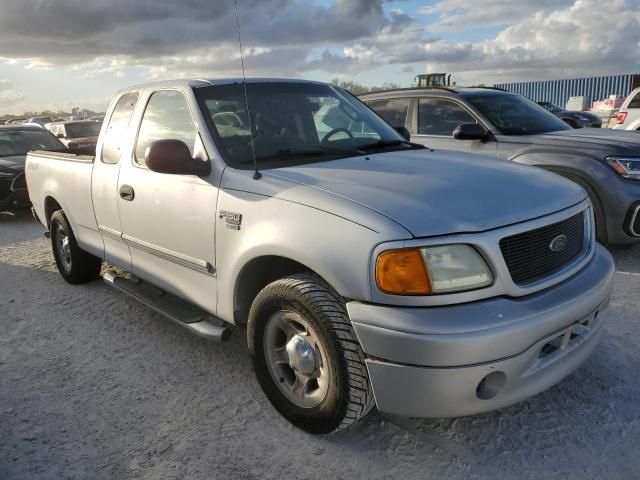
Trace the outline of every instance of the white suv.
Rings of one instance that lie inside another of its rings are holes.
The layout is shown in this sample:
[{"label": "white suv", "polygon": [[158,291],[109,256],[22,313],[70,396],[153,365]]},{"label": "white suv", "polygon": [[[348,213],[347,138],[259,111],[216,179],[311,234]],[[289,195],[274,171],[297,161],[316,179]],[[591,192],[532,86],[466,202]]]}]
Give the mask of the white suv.
[{"label": "white suv", "polygon": [[616,124],[613,128],[618,129],[633,130],[640,131],[640,87],[635,89],[628,95],[616,116]]}]

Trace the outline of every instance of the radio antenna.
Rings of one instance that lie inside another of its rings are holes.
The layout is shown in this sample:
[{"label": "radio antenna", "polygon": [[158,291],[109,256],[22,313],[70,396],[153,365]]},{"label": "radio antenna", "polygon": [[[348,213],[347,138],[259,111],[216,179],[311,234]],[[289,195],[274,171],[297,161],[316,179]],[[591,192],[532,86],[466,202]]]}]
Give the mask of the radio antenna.
[{"label": "radio antenna", "polygon": [[237,0],[234,0],[234,6],[237,28],[239,49],[242,69],[243,85],[245,102],[250,132],[250,140],[254,166],[253,180],[259,180],[262,176],[258,169],[253,136],[253,129],[249,105],[247,89],[243,51],[238,11]]}]

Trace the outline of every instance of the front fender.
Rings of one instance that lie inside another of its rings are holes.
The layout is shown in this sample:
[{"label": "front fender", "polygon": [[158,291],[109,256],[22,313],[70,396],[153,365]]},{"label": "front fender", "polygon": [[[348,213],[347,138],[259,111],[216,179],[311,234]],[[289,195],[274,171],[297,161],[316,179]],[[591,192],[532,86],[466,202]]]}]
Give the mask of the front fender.
[{"label": "front fender", "polygon": [[[221,190],[220,194],[216,228],[216,257],[219,292],[217,313],[220,317],[228,321],[233,320],[235,284],[243,267],[254,259],[265,256],[278,256],[300,263],[319,275],[343,297],[366,301],[370,295],[369,263],[373,249],[380,243],[390,240],[385,235],[346,219],[318,209],[273,197],[232,190]],[[233,226],[224,215],[241,214],[239,229],[227,228]],[[221,216],[219,212],[228,212]]]}]

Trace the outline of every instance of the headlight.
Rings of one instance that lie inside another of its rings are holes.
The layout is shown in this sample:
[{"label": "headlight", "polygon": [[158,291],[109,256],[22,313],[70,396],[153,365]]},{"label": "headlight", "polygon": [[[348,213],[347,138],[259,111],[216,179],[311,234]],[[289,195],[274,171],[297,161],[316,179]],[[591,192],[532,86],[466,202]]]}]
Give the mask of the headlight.
[{"label": "headlight", "polygon": [[493,283],[493,278],[490,270],[485,261],[475,249],[469,245],[459,244],[428,247],[391,250],[386,251],[380,254],[376,262],[376,282],[379,289],[385,293],[397,295],[426,295],[457,292],[481,288],[489,286]]},{"label": "headlight", "polygon": [[636,157],[608,157],[604,160],[621,176],[628,179],[640,180],[640,158]]}]

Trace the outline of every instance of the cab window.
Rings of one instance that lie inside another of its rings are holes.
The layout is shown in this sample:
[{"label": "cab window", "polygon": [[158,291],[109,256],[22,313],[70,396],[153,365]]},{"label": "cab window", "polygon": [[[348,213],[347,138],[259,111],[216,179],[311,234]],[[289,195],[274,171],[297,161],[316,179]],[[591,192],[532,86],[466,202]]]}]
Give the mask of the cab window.
[{"label": "cab window", "polygon": [[151,96],[144,113],[139,130],[135,151],[135,161],[141,165],[145,165],[145,153],[148,146],[155,141],[167,139],[178,140],[186,143],[193,157],[198,137],[198,133],[185,97],[181,92],[172,90],[157,91]]}]

